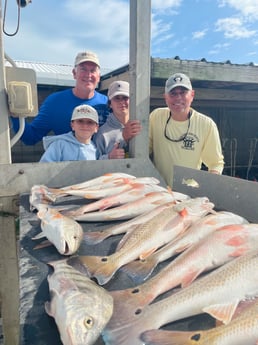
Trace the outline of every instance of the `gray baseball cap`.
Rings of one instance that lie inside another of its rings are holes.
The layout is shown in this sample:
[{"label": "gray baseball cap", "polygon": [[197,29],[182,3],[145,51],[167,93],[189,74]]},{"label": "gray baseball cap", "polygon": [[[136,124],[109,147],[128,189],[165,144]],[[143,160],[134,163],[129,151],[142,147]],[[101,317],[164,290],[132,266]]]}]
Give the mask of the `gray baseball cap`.
[{"label": "gray baseball cap", "polygon": [[189,90],[192,90],[192,85],[190,80],[189,77],[182,73],[176,73],[169,77],[170,78],[166,81],[165,88],[165,93],[168,93],[173,89],[177,87],[183,87]]}]

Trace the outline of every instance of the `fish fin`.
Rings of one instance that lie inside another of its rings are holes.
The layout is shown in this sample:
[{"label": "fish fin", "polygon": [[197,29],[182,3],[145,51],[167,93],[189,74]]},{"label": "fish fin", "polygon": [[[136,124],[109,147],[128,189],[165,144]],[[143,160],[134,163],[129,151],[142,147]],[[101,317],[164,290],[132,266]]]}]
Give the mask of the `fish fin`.
[{"label": "fish fin", "polygon": [[199,270],[197,270],[189,272],[188,273],[182,280],[181,282],[181,286],[182,288],[186,287],[192,283],[203,271],[203,269]]},{"label": "fish fin", "polygon": [[70,279],[63,277],[60,280],[60,288],[63,290],[78,290],[78,288],[74,282]]},{"label": "fish fin", "polygon": [[42,232],[40,232],[40,233],[36,235],[33,237],[32,236],[32,240],[35,240],[40,239],[46,237],[44,233]]},{"label": "fish fin", "polygon": [[88,244],[96,244],[101,242],[108,237],[111,236],[108,232],[102,231],[94,231],[92,232],[85,232],[83,236],[84,241]]},{"label": "fish fin", "polygon": [[35,250],[45,248],[50,246],[54,246],[53,245],[49,240],[46,240],[42,242],[34,247],[33,250]]},{"label": "fish fin", "polygon": [[113,207],[112,203],[108,202],[106,202],[102,205],[104,206],[99,207],[99,211],[103,211],[111,207],[112,205]]},{"label": "fish fin", "polygon": [[53,219],[61,219],[65,216],[61,214],[61,213],[57,211],[53,213]]},{"label": "fish fin", "polygon": [[222,304],[216,305],[212,305],[207,307],[203,309],[203,311],[209,314],[216,319],[221,321],[225,324],[228,324],[231,320],[234,314],[239,303],[239,301],[235,301],[234,303]]},{"label": "fish fin", "polygon": [[181,253],[188,249],[193,244],[189,243],[186,243],[188,244],[184,244],[182,245],[177,247],[177,249],[175,251],[176,254]]},{"label": "fish fin", "polygon": [[132,278],[135,283],[139,284],[146,280],[152,273],[154,269],[157,265],[158,264],[158,260],[154,257],[151,256],[146,259],[142,260],[137,260],[129,263],[122,267],[122,271],[126,273],[130,278]]},{"label": "fish fin", "polygon": [[51,308],[51,302],[47,302],[49,301],[45,302],[45,310],[48,315],[54,317],[54,313]]},{"label": "fish fin", "polygon": [[183,217],[184,217],[188,215],[188,212],[186,208],[184,208],[178,212],[182,218]]},{"label": "fish fin", "polygon": [[40,209],[37,213],[37,217],[40,219],[42,219],[45,215],[47,211],[47,207],[43,207],[45,208],[40,208]]},{"label": "fish fin", "polygon": [[57,290],[55,289],[51,289],[50,294],[51,301],[49,302],[50,301],[45,302],[45,309],[46,313],[50,316],[55,317],[56,311],[54,305],[55,307],[55,303],[51,303],[51,302],[58,294]]},{"label": "fish fin", "polygon": [[[116,249],[116,251],[119,251],[123,246],[126,241],[128,241],[128,239],[131,235],[131,231],[127,231],[129,232],[126,232],[118,243]],[[137,227],[136,225],[135,229]]]},{"label": "fish fin", "polygon": [[[144,344],[149,345],[189,345],[194,343],[191,339],[193,337],[197,338],[201,337],[201,332],[195,331],[195,332],[173,331],[160,330],[152,329],[154,330],[149,330],[142,333],[140,337],[143,342],[144,340]],[[196,344],[198,343],[197,341]]]},{"label": "fish fin", "polygon": [[157,247],[153,248],[151,248],[147,251],[144,252],[139,255],[140,260],[143,260],[148,257],[152,254],[157,250]]}]

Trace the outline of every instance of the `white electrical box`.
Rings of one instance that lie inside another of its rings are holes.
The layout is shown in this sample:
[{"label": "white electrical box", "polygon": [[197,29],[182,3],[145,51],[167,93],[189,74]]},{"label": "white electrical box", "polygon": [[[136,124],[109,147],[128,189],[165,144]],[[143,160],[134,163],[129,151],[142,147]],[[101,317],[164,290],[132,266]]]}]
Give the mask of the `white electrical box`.
[{"label": "white electrical box", "polygon": [[9,109],[12,115],[13,114],[14,115],[26,117],[31,115],[32,114],[34,109],[33,105],[32,96],[31,84],[27,82],[17,81],[10,81],[7,86],[8,96]]},{"label": "white electrical box", "polygon": [[6,89],[8,98],[9,110],[11,115],[15,117],[33,117],[37,115],[38,111],[38,102],[37,89],[36,74],[34,70],[28,68],[10,67],[6,66],[5,70],[6,72]]}]

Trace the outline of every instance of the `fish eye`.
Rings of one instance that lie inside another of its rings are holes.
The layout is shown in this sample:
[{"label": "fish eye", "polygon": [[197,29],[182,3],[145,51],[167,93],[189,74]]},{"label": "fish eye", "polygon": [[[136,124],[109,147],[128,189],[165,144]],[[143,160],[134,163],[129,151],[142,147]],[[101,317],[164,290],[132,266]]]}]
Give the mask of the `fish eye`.
[{"label": "fish eye", "polygon": [[89,317],[88,317],[84,319],[84,325],[87,326],[85,327],[89,329],[92,328],[93,324],[93,318]]}]

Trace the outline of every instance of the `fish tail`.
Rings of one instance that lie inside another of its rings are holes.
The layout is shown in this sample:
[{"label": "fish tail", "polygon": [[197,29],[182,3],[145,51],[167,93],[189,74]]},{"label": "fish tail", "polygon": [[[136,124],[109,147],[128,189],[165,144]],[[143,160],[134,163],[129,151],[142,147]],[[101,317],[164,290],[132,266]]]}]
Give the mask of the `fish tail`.
[{"label": "fish tail", "polygon": [[115,260],[112,260],[108,258],[110,257],[92,256],[80,256],[78,257],[80,261],[83,265],[84,265],[90,276],[96,278],[99,284],[102,285],[106,284],[113,276],[118,269],[119,268],[117,265]]},{"label": "fish tail", "polygon": [[102,333],[103,339],[106,345],[144,345],[140,337],[140,336],[144,329],[151,329],[160,327],[156,323],[152,318],[141,315],[141,312],[133,313],[128,313],[128,310],[124,310],[126,311],[122,314],[117,313],[112,315],[111,319]]},{"label": "fish tail", "polygon": [[118,316],[123,314],[125,319],[128,317],[128,323],[130,320],[130,316],[137,314],[137,310],[142,310],[143,308],[154,300],[156,296],[154,296],[148,286],[143,285],[139,285],[132,288],[127,288],[129,289],[111,291],[110,294],[112,295],[114,302],[114,310],[113,314],[114,320]]},{"label": "fish tail", "polygon": [[202,341],[201,332],[196,331],[194,332],[174,331],[156,330],[152,329],[154,330],[149,330],[142,333],[140,337],[142,341],[143,340],[145,345],[192,345],[196,344],[197,345],[201,345]]},{"label": "fish tail", "polygon": [[124,272],[131,278],[132,278],[135,283],[139,284],[146,280],[152,273],[155,267],[157,266],[158,262],[154,255],[149,257],[143,260],[138,260],[131,262],[126,265],[122,267],[123,272]]}]

